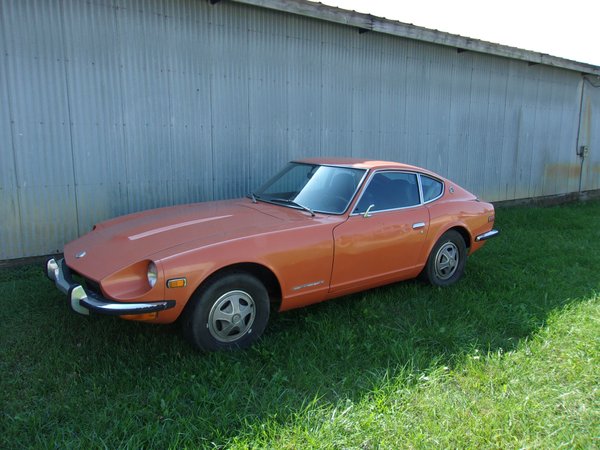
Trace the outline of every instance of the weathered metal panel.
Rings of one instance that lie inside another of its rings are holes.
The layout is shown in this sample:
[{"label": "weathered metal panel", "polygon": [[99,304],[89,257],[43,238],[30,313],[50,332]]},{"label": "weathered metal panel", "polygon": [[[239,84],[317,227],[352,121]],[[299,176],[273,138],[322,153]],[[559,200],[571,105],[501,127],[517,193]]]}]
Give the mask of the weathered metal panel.
[{"label": "weathered metal panel", "polygon": [[582,165],[581,182],[581,190],[589,190],[600,189],[600,84],[597,79],[594,84],[586,80],[584,84],[580,133],[579,138],[579,146],[586,146],[588,150]]},{"label": "weathered metal panel", "polygon": [[[0,0],[0,209],[0,259],[43,254],[61,250],[65,242],[89,230],[95,222],[124,213],[165,205],[240,196],[255,188],[289,159],[323,155],[395,160],[429,167],[490,201],[577,191],[581,177],[582,189],[600,189],[600,120],[600,91],[574,71],[491,56],[375,32],[361,33],[355,27],[229,2],[213,5],[201,0],[24,0]],[[580,144],[591,149],[581,171],[576,151],[578,131]]]},{"label": "weathered metal panel", "polygon": [[229,4],[222,4],[212,10],[213,23],[210,43],[214,57],[211,61],[212,69],[211,93],[212,115],[213,188],[213,198],[230,198],[241,194],[248,190],[250,160],[249,105],[249,88],[248,25],[247,16],[238,8]]},{"label": "weathered metal panel", "polygon": [[282,166],[288,158],[287,146],[288,138],[288,84],[287,25],[286,14],[276,12],[273,17],[266,16],[259,10],[250,7],[249,10],[240,12],[247,18],[247,49],[248,95],[247,110],[248,140],[244,149],[248,156],[248,172],[245,181],[241,186],[244,192],[249,192]]},{"label": "weathered metal panel", "polygon": [[[287,29],[286,47],[285,52],[287,57],[286,66],[283,70],[287,73],[286,105],[287,109],[287,142],[283,143],[283,147],[278,149],[273,159],[291,159],[314,156],[319,156],[321,152],[322,104],[323,95],[322,76],[322,48],[321,35],[322,23],[299,16],[289,15],[286,17]],[[264,181],[269,176],[265,173]],[[262,174],[257,171],[257,177]]]},{"label": "weathered metal panel", "polygon": [[353,49],[351,45],[358,35],[357,30],[346,27],[327,24],[323,24],[322,35],[322,54],[321,58],[322,88],[322,98],[321,105],[322,122],[320,131],[321,137],[321,154],[328,154],[334,156],[348,155],[352,148],[352,122],[353,100],[352,96],[353,84],[352,72],[353,68]]},{"label": "weathered metal panel", "polygon": [[[77,208],[73,183],[73,163],[71,147],[69,104],[65,78],[65,57],[62,44],[61,10],[55,2],[14,1],[2,3],[1,23],[4,45],[3,63],[8,107],[10,114],[11,144],[2,143],[2,153],[12,151],[16,189],[4,196],[2,215],[18,212],[20,230],[8,233],[14,237],[19,236],[21,241],[19,245],[10,245],[10,239],[2,243],[0,258],[53,252],[62,247],[63,243],[77,236]],[[22,249],[23,254],[15,255],[16,249]],[[10,220],[9,226],[15,226],[18,222]]]},{"label": "weathered metal panel", "polygon": [[[11,113],[6,68],[7,51],[4,35],[4,26],[0,31],[0,77],[0,258],[19,258],[23,253],[21,230],[20,205],[17,186],[15,150],[13,146]],[[0,8],[0,25],[4,24],[1,17],[2,12]]]},{"label": "weathered metal panel", "polygon": [[406,107],[406,102],[408,86],[406,81],[407,61],[407,50],[405,41],[382,36],[381,40],[382,50],[381,48],[380,105],[379,123],[380,137],[379,155],[371,147],[367,152],[366,157],[374,157],[379,156],[388,160],[395,160],[408,161],[407,156],[404,152],[408,149],[404,143],[406,139],[406,129],[405,124],[407,112]]},{"label": "weathered metal panel", "polygon": [[172,204],[171,181],[173,174],[167,169],[173,165],[170,148],[171,136],[171,105],[172,101],[169,85],[170,68],[168,51],[170,39],[168,28],[169,18],[164,15],[162,1],[134,1],[128,3],[128,8],[118,9],[117,26],[119,40],[127,45],[119,45],[120,61],[120,88],[123,107],[123,124],[125,140],[124,144],[127,175],[128,209],[135,211]]},{"label": "weathered metal panel", "polygon": [[115,12],[112,7],[73,0],[63,2],[63,29],[65,58],[65,78],[69,103],[70,125],[74,178],[76,189],[78,224],[78,233],[82,234],[90,230],[95,223],[130,211],[127,199],[127,171],[125,147],[125,134],[123,116],[119,53],[114,50],[118,48],[118,36]]},{"label": "weathered metal panel", "polygon": [[484,149],[480,149],[480,163],[482,170],[480,175],[483,183],[482,190],[478,195],[490,200],[497,198],[502,190],[501,176],[504,138],[504,130],[506,126],[506,102],[508,83],[509,63],[502,59],[488,58],[487,63],[490,67],[489,80],[489,96],[487,112],[487,123],[484,129],[486,146]]},{"label": "weathered metal panel", "polygon": [[171,132],[170,149],[172,156],[169,169],[172,195],[172,202],[177,203],[192,202],[213,199],[213,158],[211,120],[212,103],[211,92],[212,61],[214,57],[210,43],[211,30],[210,17],[210,6],[194,0],[183,2],[170,2],[168,14],[173,16],[175,20],[169,20],[169,36],[167,53],[169,57],[169,88],[171,116],[170,120]]},{"label": "weathered metal panel", "polygon": [[349,153],[354,157],[363,157],[376,148],[379,153],[380,143],[381,99],[381,37],[377,35],[361,34],[355,32],[354,40],[357,41],[352,50],[352,69],[350,73],[352,80],[352,89],[351,132],[352,146]]},{"label": "weathered metal panel", "polygon": [[430,87],[428,91],[427,116],[430,118],[422,125],[426,134],[426,145],[419,149],[419,164],[443,175],[447,175],[449,161],[450,115],[452,108],[452,92],[450,88],[450,84],[456,52],[450,49],[442,47],[426,46],[423,53],[428,55],[427,62],[427,77]]}]

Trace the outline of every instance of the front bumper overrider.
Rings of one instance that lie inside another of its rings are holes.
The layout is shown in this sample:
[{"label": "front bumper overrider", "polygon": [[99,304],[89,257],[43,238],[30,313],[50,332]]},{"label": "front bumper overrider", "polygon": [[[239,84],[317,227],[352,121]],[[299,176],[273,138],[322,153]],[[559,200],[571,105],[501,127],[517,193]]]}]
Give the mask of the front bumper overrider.
[{"label": "front bumper overrider", "polygon": [[172,308],[176,305],[174,300],[166,300],[155,302],[147,302],[137,303],[119,302],[112,300],[106,298],[97,293],[85,288],[80,284],[73,281],[71,271],[63,259],[56,260],[51,257],[46,263],[46,274],[50,280],[54,282],[57,288],[66,295],[70,302],[71,309],[80,314],[88,315],[92,312],[107,315],[130,315],[143,314],[161,311]]}]

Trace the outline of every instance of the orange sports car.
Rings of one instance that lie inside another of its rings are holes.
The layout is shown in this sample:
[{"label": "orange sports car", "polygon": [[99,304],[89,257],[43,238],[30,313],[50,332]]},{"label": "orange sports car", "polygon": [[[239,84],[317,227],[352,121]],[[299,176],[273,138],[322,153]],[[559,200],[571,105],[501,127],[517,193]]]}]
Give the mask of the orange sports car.
[{"label": "orange sports car", "polygon": [[272,310],[284,311],[382,285],[421,276],[434,285],[447,286],[457,281],[463,274],[467,256],[483,246],[484,241],[499,234],[494,228],[494,208],[449,180],[427,170],[399,163],[350,159],[308,159],[289,163],[275,176],[246,198],[161,208],[123,216],[95,225],[91,232],[64,246],[64,259],[49,259],[46,264],[47,275],[67,297],[73,310],[82,314],[98,313],[157,323],[180,321],[185,335],[194,346],[204,351],[248,347],[262,335]]}]

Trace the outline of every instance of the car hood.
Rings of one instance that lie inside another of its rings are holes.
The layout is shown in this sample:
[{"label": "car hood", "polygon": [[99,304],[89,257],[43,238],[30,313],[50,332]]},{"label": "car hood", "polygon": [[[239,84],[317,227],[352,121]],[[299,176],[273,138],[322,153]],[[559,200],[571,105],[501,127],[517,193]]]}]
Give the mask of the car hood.
[{"label": "car hood", "polygon": [[184,243],[197,242],[197,247],[281,229],[300,226],[310,220],[310,216],[298,210],[262,203],[252,204],[249,199],[236,200],[209,202],[156,209],[119,217],[96,225],[93,231],[66,245],[64,251],[66,262],[74,270],[88,277],[98,281],[116,271],[129,265],[145,259],[151,259],[152,255]]}]

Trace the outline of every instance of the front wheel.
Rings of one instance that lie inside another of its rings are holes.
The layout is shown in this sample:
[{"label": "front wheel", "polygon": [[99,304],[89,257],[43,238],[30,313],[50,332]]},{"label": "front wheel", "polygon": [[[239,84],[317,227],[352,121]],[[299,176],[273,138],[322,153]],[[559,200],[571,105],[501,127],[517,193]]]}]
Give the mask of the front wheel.
[{"label": "front wheel", "polygon": [[249,347],[261,336],[268,322],[270,307],[268,292],[262,283],[253,276],[243,273],[234,273],[216,279],[210,282],[196,293],[190,300],[189,309],[185,312],[182,323],[184,334],[193,346],[201,350],[211,351],[218,350],[227,350]]},{"label": "front wheel", "polygon": [[459,280],[464,272],[467,254],[465,242],[463,238],[457,231],[449,230],[441,236],[432,249],[425,267],[423,271],[423,277],[432,284],[438,286],[447,286],[452,284]]}]

